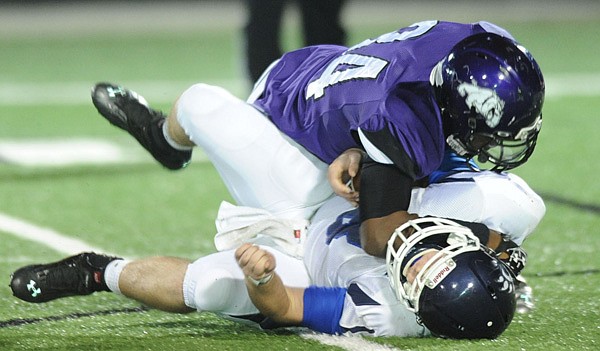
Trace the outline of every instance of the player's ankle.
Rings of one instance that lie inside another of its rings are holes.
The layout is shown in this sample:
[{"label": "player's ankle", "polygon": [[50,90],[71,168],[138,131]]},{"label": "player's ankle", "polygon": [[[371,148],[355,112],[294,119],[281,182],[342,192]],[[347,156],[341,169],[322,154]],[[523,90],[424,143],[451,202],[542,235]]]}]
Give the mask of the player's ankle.
[{"label": "player's ankle", "polygon": [[189,151],[193,149],[193,147],[179,143],[170,135],[169,128],[169,122],[167,118],[162,125],[162,133],[164,138],[168,145],[172,147],[174,149],[180,151]]},{"label": "player's ankle", "polygon": [[122,259],[118,259],[110,262],[104,270],[103,279],[109,291],[111,291],[118,294],[122,294],[119,285],[119,280],[122,272],[125,267],[129,262],[129,261]]}]

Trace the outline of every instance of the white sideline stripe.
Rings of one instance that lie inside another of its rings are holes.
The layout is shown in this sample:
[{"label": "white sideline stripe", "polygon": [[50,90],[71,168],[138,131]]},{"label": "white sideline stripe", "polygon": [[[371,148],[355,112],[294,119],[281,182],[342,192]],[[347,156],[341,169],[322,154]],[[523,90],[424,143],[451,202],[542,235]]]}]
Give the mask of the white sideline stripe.
[{"label": "white sideline stripe", "polygon": [[39,166],[56,167],[72,165],[119,163],[128,163],[140,161],[141,157],[130,152],[116,144],[107,140],[97,139],[75,138],[73,139],[36,139],[0,140],[0,160],[4,162],[26,166]]},{"label": "white sideline stripe", "polygon": [[[6,214],[0,213],[0,232],[11,234],[19,238],[33,241],[46,246],[60,253],[67,255],[73,255],[81,252],[92,251],[118,256],[80,240],[72,238],[49,228],[40,227],[28,222]],[[360,337],[356,336],[335,336],[322,334],[311,332],[300,332],[299,335],[303,338],[316,341],[327,345],[334,346],[350,351],[393,351],[397,349],[371,342]]]},{"label": "white sideline stripe", "polygon": [[399,349],[386,345],[371,342],[359,336],[351,335],[336,336],[325,334],[310,332],[300,332],[299,335],[303,338],[320,342],[320,343],[331,346],[335,346],[350,351],[398,351]]},{"label": "white sideline stripe", "polygon": [[[127,144],[122,145],[109,140],[89,138],[74,138],[70,139],[0,139],[0,163],[6,163],[29,167],[62,167],[66,166],[147,163],[155,162],[150,155],[133,141],[129,140]],[[192,162],[207,162],[208,158],[202,149],[197,148],[193,153]]]},{"label": "white sideline stripe", "polygon": [[[37,105],[76,105],[83,104],[91,106],[91,89],[96,82],[91,81],[69,82],[5,82],[0,82],[0,105],[32,106]],[[132,89],[144,96],[152,105],[173,103],[185,89],[198,82],[194,81],[168,81],[126,81],[114,82]],[[234,94],[241,94],[250,90],[250,86],[240,80],[208,80],[203,83],[224,87]],[[96,115],[93,106],[90,111],[90,115]]]},{"label": "white sideline stripe", "polygon": [[95,251],[110,254],[103,250],[93,246],[83,241],[66,236],[49,228],[40,227],[21,219],[0,213],[0,231],[13,235],[20,238],[36,242],[46,246],[60,253],[71,255],[86,251]]},{"label": "white sideline stripe", "polygon": [[545,76],[546,86],[546,98],[557,98],[569,96],[582,96],[587,97],[600,96],[600,73],[586,72],[588,73],[570,73],[549,75]]},{"label": "white sideline stripe", "polygon": [[[70,105],[85,104],[91,105],[90,90],[94,82],[57,82],[39,83],[7,82],[0,82],[0,105],[30,106],[47,104],[51,105],[66,104]],[[600,73],[596,72],[551,74],[545,75],[546,83],[546,98],[550,99],[568,96],[600,96]],[[193,81],[128,81],[119,83],[134,89],[153,104],[170,104],[187,88],[197,82]],[[230,79],[232,80],[220,80],[206,81],[205,83],[224,87],[239,97],[243,97],[250,92],[250,86],[242,80]]]}]

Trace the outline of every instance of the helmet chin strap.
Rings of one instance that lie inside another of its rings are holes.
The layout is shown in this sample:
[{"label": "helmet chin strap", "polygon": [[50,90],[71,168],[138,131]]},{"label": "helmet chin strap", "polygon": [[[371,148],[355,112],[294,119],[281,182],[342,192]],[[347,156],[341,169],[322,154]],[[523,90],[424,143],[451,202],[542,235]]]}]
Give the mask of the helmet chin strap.
[{"label": "helmet chin strap", "polygon": [[[461,141],[453,135],[449,135],[446,140],[447,144],[461,157],[465,157],[466,163],[471,170],[475,171],[479,171],[479,169],[473,166],[473,164],[469,161],[475,156],[471,156],[471,155],[462,141]],[[483,155],[478,155],[478,159],[481,163],[486,161],[481,161],[481,157],[486,157],[487,161],[487,156]]]},{"label": "helmet chin strap", "polygon": [[469,155],[467,148],[463,142],[459,139],[455,137],[456,136],[452,134],[447,137],[446,141],[449,146],[460,156],[465,157]]},{"label": "helmet chin strap", "polygon": [[[491,161],[489,155],[482,151],[486,148],[485,147],[477,150],[477,152],[470,151],[468,147],[458,138],[453,134],[447,137],[446,141],[449,146],[460,156],[465,158],[468,165],[471,170],[475,171],[479,171],[482,169],[473,167],[470,161],[477,156],[477,162],[482,163],[491,162],[494,166],[487,170],[494,171],[502,171],[507,168],[505,165]],[[490,142],[494,142],[493,140]]]}]

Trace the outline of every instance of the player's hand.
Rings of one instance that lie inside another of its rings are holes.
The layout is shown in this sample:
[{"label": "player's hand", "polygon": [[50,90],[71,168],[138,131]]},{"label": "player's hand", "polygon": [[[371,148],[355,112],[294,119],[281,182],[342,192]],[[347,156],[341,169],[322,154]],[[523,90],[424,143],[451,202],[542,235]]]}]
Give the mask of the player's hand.
[{"label": "player's hand", "polygon": [[[527,252],[521,247],[511,240],[503,236],[502,239],[498,245],[492,249],[496,252],[496,256],[508,266],[513,272],[517,277],[525,267],[527,263]],[[490,231],[491,234],[495,233],[499,236],[498,232]]]},{"label": "player's hand", "polygon": [[[412,284],[418,274],[423,268],[427,262],[433,258],[440,250],[427,250],[419,257],[413,261],[412,265],[404,270],[407,273],[404,273],[408,283]],[[441,257],[435,260],[438,261]]]},{"label": "player's hand", "polygon": [[272,275],[276,267],[276,261],[274,255],[256,245],[247,243],[240,246],[235,253],[235,257],[245,276],[249,277],[256,281],[260,281]]},{"label": "player's hand", "polygon": [[359,178],[360,166],[363,155],[363,151],[357,148],[353,148],[345,151],[330,164],[328,171],[328,180],[334,192],[347,200],[355,206],[358,206],[359,196]]},{"label": "player's hand", "polygon": [[498,254],[498,258],[506,264],[513,272],[517,277],[525,267],[527,263],[527,253],[522,247],[516,246],[508,248],[502,253]]}]

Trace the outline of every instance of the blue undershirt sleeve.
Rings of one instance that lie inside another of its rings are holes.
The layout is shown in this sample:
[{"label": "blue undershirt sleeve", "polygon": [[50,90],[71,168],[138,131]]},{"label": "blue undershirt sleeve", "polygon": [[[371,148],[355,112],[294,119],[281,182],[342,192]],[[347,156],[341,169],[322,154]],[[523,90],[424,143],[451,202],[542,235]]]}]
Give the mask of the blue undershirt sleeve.
[{"label": "blue undershirt sleeve", "polygon": [[311,286],[305,289],[303,301],[304,305],[302,326],[307,327],[315,331],[331,334],[342,334],[343,330],[339,324],[344,304],[346,289],[342,288],[335,288]]}]

